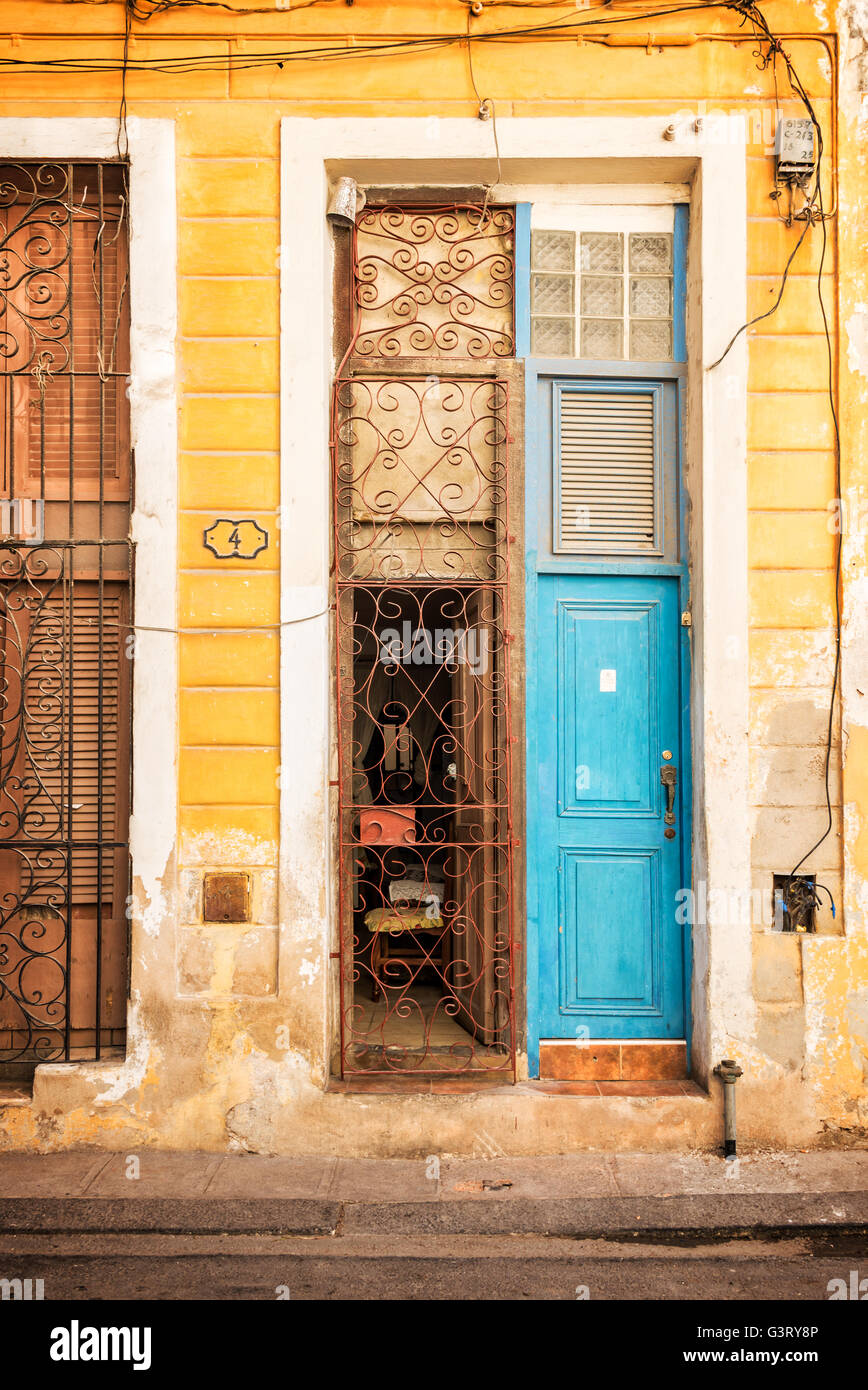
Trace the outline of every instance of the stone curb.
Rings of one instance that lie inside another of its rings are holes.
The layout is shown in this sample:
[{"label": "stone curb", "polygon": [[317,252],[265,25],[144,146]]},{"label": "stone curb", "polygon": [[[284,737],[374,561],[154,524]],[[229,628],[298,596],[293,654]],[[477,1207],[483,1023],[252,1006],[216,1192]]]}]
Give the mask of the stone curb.
[{"label": "stone curb", "polygon": [[248,1234],[331,1235],[336,1231],[341,1211],[341,1203],[303,1199],[220,1199],[131,1198],[127,1199],[74,1197],[44,1199],[14,1198],[0,1199],[0,1234],[100,1232],[191,1234],[225,1232]]},{"label": "stone curb", "polygon": [[512,1198],[506,1193],[471,1199],[418,1202],[347,1202],[294,1199],[54,1198],[48,1199],[0,1198],[0,1233],[144,1232],[174,1234],[232,1233],[324,1236],[346,1234],[422,1235],[426,1234],[531,1235],[634,1238],[639,1233],[694,1232],[716,1240],[742,1233],[782,1236],[824,1230],[868,1234],[868,1193],[845,1192],[816,1194],[703,1195],[644,1198]]}]

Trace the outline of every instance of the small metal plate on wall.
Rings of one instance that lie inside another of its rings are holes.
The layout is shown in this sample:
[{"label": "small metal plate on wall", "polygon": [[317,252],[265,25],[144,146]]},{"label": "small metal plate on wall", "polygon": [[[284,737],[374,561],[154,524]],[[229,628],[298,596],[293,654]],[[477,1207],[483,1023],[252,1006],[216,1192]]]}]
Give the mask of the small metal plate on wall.
[{"label": "small metal plate on wall", "polygon": [[244,873],[205,873],[203,881],[203,921],[208,922],[234,922],[241,923],[249,921],[249,876]]},{"label": "small metal plate on wall", "polygon": [[203,544],[216,558],[227,559],[237,558],[246,559],[253,559],[262,551],[267,549],[269,541],[268,532],[252,519],[233,520],[221,517],[203,532]]}]

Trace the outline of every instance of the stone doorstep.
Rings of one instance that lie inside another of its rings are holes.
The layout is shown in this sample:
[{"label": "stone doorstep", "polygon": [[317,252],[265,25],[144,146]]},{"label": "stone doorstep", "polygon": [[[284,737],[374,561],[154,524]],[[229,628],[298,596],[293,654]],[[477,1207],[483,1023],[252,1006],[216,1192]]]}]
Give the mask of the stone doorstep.
[{"label": "stone doorstep", "polygon": [[426,1078],[422,1075],[401,1076],[366,1075],[362,1073],[342,1079],[331,1077],[326,1088],[328,1093],[348,1095],[377,1095],[384,1100],[400,1096],[416,1095],[513,1096],[517,1094],[542,1096],[586,1098],[614,1098],[685,1097],[708,1100],[710,1094],[694,1081],[686,1078],[675,1080],[585,1080],[533,1079],[506,1083],[501,1079],[495,1083],[484,1077],[459,1076]]},{"label": "stone doorstep", "polygon": [[[696,1099],[708,1099],[708,1093],[692,1080],[635,1080],[541,1079],[504,1083],[501,1078],[495,1082],[484,1077],[426,1077],[419,1075],[401,1077],[361,1074],[347,1079],[331,1078],[326,1089],[328,1093],[351,1095],[359,1094],[378,1095],[383,1098],[411,1095],[514,1095],[518,1092],[523,1094],[597,1099],[608,1097],[621,1099],[659,1097],[690,1097]],[[0,1113],[4,1108],[25,1107],[32,1105],[32,1090],[19,1083],[0,1083]]]},{"label": "stone doorstep", "polygon": [[688,1081],[688,1074],[686,1042],[667,1040],[612,1040],[573,1039],[569,1040],[545,1040],[540,1042],[540,1080],[606,1083],[655,1083]]}]

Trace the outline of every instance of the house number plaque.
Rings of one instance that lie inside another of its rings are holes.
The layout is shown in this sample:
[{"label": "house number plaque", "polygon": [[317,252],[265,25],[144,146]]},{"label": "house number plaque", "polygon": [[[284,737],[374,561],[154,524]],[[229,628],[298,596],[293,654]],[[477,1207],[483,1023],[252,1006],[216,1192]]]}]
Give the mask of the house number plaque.
[{"label": "house number plaque", "polygon": [[203,545],[216,557],[222,559],[240,558],[245,559],[252,559],[268,547],[269,539],[268,532],[252,519],[235,520],[220,518],[204,530]]}]

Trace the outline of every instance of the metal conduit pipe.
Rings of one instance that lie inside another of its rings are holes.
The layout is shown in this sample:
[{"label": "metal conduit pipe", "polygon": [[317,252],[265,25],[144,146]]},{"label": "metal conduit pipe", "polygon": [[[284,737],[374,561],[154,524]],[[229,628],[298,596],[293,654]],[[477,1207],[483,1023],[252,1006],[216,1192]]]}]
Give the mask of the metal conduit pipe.
[{"label": "metal conduit pipe", "polygon": [[733,1059],[724,1059],[714,1069],[714,1074],[718,1075],[724,1084],[724,1156],[726,1160],[736,1159],[736,1121],[735,1084],[738,1078],[744,1073]]}]

